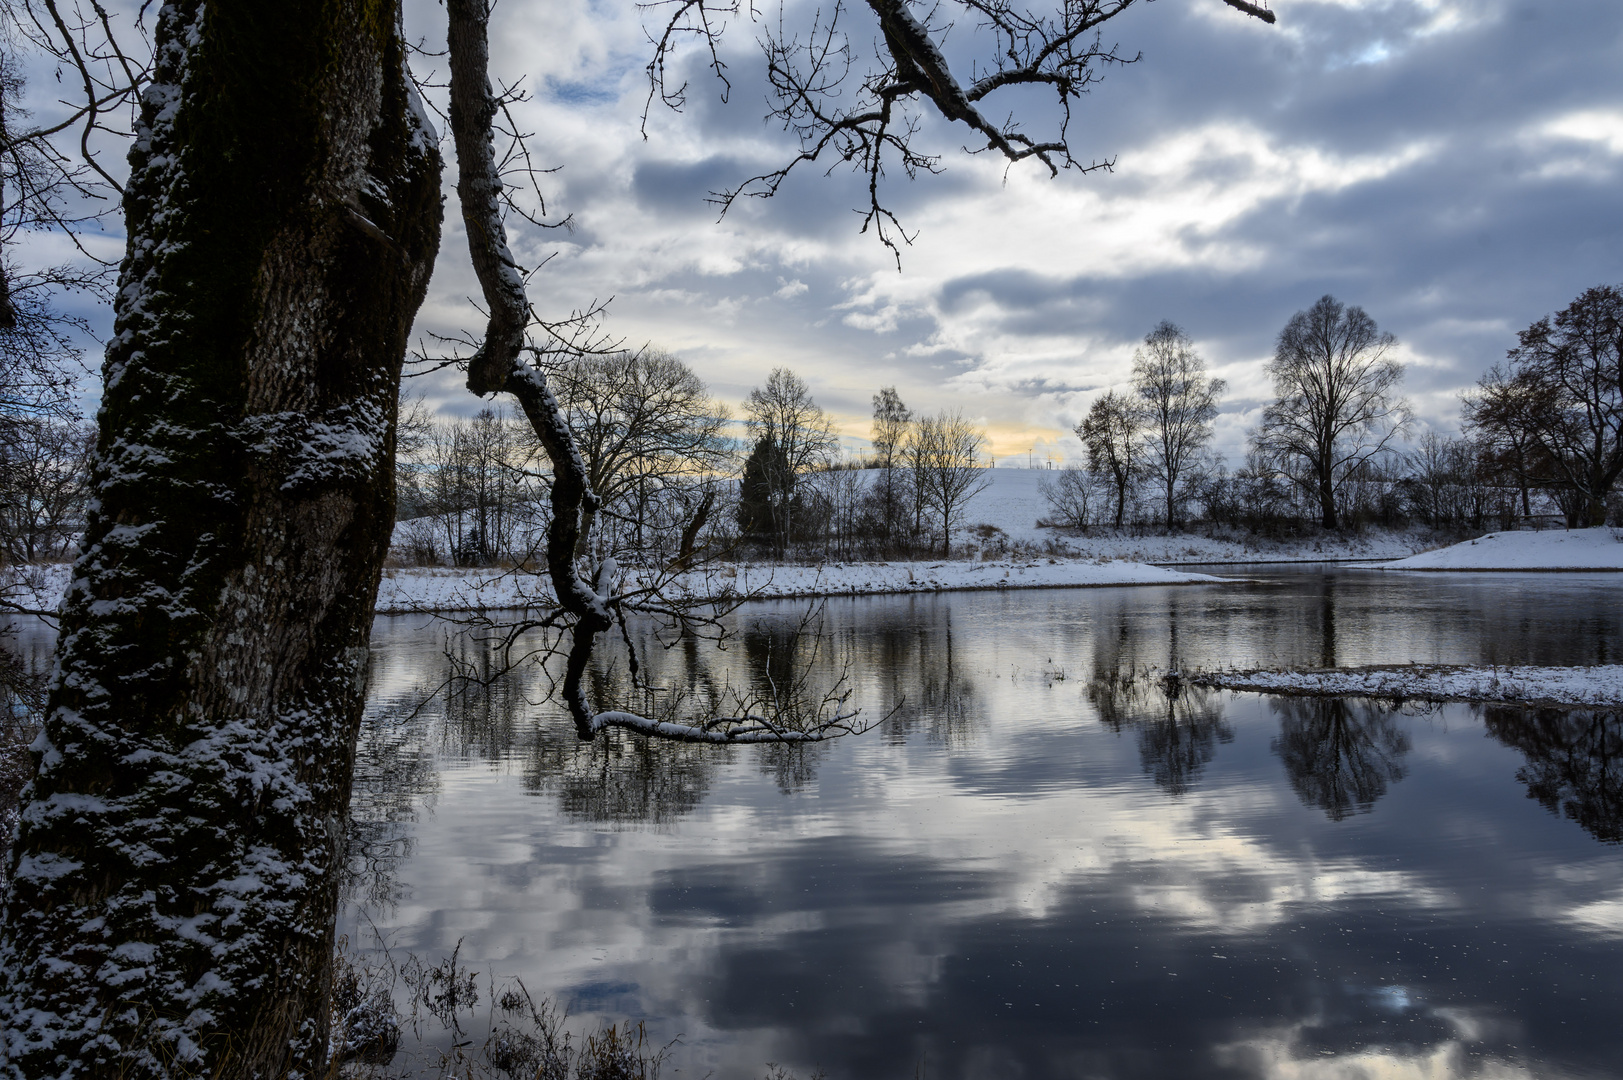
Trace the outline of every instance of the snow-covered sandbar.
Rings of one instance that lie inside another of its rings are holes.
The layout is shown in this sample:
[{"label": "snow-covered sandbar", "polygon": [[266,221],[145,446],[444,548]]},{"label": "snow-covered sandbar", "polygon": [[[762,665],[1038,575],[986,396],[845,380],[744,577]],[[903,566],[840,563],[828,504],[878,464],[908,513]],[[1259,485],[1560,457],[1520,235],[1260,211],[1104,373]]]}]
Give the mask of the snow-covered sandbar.
[{"label": "snow-covered sandbar", "polygon": [[1201,673],[1188,677],[1191,683],[1228,689],[1315,696],[1355,696],[1432,701],[1456,701],[1571,706],[1615,706],[1623,704],[1623,664],[1576,667],[1483,667],[1432,665],[1291,671],[1268,670]]},{"label": "snow-covered sandbar", "polygon": [[1493,533],[1447,547],[1414,555],[1381,565],[1379,569],[1439,571],[1606,571],[1623,570],[1623,530],[1605,527],[1583,529]]},{"label": "snow-covered sandbar", "polygon": [[[925,592],[1221,583],[1234,580],[1120,561],[1044,560],[1039,561],[834,563],[816,566],[732,565],[686,574],[666,590],[698,600],[740,595],[763,599],[890,595]],[[512,609],[550,604],[552,594],[544,578],[529,574],[488,570],[402,569],[385,570],[376,607],[379,614]],[[633,571],[623,589],[636,588],[636,575]]]}]

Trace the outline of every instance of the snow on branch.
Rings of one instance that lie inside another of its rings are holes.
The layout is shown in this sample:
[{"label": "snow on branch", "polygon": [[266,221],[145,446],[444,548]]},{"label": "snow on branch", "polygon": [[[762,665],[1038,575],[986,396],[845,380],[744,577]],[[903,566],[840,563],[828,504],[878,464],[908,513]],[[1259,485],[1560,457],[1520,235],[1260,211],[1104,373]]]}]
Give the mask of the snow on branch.
[{"label": "snow on branch", "polygon": [[749,714],[743,716],[714,718],[695,724],[684,724],[652,719],[629,712],[615,710],[596,714],[591,720],[593,733],[612,727],[676,741],[717,744],[818,742],[867,730],[868,725],[856,725],[857,712],[841,712],[810,730],[801,730],[778,724],[764,716]]}]

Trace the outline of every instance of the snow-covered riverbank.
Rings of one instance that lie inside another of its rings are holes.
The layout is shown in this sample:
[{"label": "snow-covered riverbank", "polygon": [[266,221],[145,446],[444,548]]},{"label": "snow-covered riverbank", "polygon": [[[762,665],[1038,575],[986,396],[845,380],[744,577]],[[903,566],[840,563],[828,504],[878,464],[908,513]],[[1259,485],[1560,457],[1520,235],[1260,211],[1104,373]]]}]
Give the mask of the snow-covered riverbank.
[{"label": "snow-covered riverbank", "polygon": [[[766,599],[883,595],[947,591],[1221,583],[1227,579],[1127,562],[1041,559],[1035,561],[840,563],[815,566],[730,565],[684,575],[667,592],[697,599],[738,596]],[[447,612],[549,605],[552,595],[544,578],[528,574],[487,570],[453,570],[437,568],[387,569],[380,588],[377,609],[380,614],[432,611]],[[633,573],[624,588],[638,587]]]},{"label": "snow-covered riverbank", "polygon": [[1574,706],[1623,706],[1623,665],[1576,667],[1478,667],[1435,665],[1414,666],[1331,670],[1222,672],[1202,673],[1188,677],[1191,683],[1228,689],[1317,696],[1349,695],[1401,699]]},{"label": "snow-covered riverbank", "polygon": [[1471,571],[1623,570],[1623,530],[1606,527],[1583,529],[1493,533],[1447,547],[1407,557],[1385,565],[1381,569]]}]

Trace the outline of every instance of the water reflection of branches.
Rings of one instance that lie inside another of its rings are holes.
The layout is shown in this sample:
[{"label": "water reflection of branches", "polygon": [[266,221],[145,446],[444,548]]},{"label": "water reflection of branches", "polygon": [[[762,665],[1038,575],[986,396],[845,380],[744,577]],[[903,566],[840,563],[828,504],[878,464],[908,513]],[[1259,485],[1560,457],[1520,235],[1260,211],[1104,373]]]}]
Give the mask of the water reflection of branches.
[{"label": "water reflection of branches", "polygon": [[1096,673],[1085,693],[1103,723],[1118,733],[1130,727],[1135,732],[1143,771],[1171,796],[1181,797],[1194,785],[1206,765],[1214,758],[1217,744],[1232,742],[1235,732],[1224,718],[1221,693],[1153,673],[1146,669],[1126,672],[1112,669]]},{"label": "water reflection of branches", "polygon": [[1139,724],[1138,739],[1142,766],[1158,785],[1175,797],[1185,794],[1215,755],[1217,743],[1233,742],[1234,730],[1224,719],[1220,694],[1208,689],[1185,684],[1163,684],[1161,705],[1155,714],[1146,716]]},{"label": "water reflection of branches", "polygon": [[1340,821],[1355,813],[1368,812],[1389,787],[1407,774],[1402,759],[1410,748],[1410,737],[1394,724],[1392,708],[1372,701],[1340,698],[1271,697],[1269,706],[1281,719],[1281,733],[1270,745],[1283,761],[1292,786],[1304,803],[1321,809],[1333,820]]},{"label": "water reflection of branches", "polygon": [[556,797],[563,812],[573,818],[593,822],[665,825],[687,815],[700,805],[711,788],[716,770],[733,759],[734,750],[656,742],[613,731],[587,744],[573,738],[572,729],[550,724],[551,730],[540,731],[523,758],[523,783],[529,793]]},{"label": "water reflection of branches", "polygon": [[[544,689],[530,704],[564,701],[575,720],[578,738],[589,739],[598,732],[616,728],[672,741],[730,745],[816,742],[867,730],[873,724],[849,706],[848,666],[834,682],[819,680],[821,651],[833,640],[823,629],[820,605],[803,613],[793,634],[808,645],[803,663],[793,663],[799,647],[787,650],[790,662],[775,661],[758,677],[743,685],[726,682],[716,685],[689,678],[672,685],[661,680],[658,657],[683,643],[690,661],[694,644],[703,638],[723,648],[731,635],[724,615],[736,608],[736,598],[701,617],[698,603],[653,612],[634,622],[623,610],[614,620],[622,647],[617,656],[563,644],[570,634],[562,634],[554,615],[503,623],[481,613],[452,620],[464,626],[463,637],[483,648],[477,662],[466,662],[456,650],[446,650],[454,669],[443,687],[448,693],[470,685],[487,687],[521,671],[537,676]],[[608,706],[583,721],[584,687],[589,684],[611,689]],[[593,674],[624,663],[624,675],[605,682]]]},{"label": "water reflection of branches", "polygon": [[[466,632],[453,636],[440,652],[438,676],[415,692],[416,708],[435,735],[418,737],[419,749],[434,744],[440,754],[518,764],[529,792],[557,797],[565,814],[594,822],[665,824],[693,810],[709,792],[717,770],[737,760],[734,750],[663,740],[640,740],[630,733],[611,731],[588,743],[577,739],[567,712],[551,697],[553,675],[545,663],[513,664],[509,653],[531,650],[537,645],[501,635]],[[639,671],[601,655],[583,677],[594,700],[633,709],[646,716],[731,712],[766,712],[793,720],[798,711],[827,714],[843,708],[850,695],[850,659],[815,612],[761,615],[729,628],[725,638],[743,647],[718,650],[702,646],[697,635],[666,635],[668,628],[650,620],[627,627],[629,642],[645,660]],[[767,741],[752,744],[759,768],[788,792],[814,781],[821,756],[816,747]]]},{"label": "water reflection of branches", "polygon": [[857,643],[864,651],[861,655],[862,666],[880,676],[877,687],[884,697],[888,719],[884,730],[887,741],[895,746],[920,733],[939,745],[967,746],[982,713],[976,686],[959,661],[949,608],[926,601],[910,606],[909,617],[870,628]]},{"label": "water reflection of branches", "polygon": [[1623,715],[1610,711],[1574,709],[1524,709],[1490,706],[1482,708],[1486,728],[1495,738],[1525,754],[1528,763],[1517,771],[1517,778],[1528,787],[1528,795],[1553,812],[1575,822],[1600,841],[1623,842]]},{"label": "water reflection of branches", "polygon": [[412,823],[416,821],[418,807],[432,804],[439,784],[426,734],[430,722],[413,707],[397,703],[372,710],[364,718],[357,749],[350,813],[346,837],[348,860],[341,887],[344,902],[391,910],[400,901],[399,868],[412,854]]}]

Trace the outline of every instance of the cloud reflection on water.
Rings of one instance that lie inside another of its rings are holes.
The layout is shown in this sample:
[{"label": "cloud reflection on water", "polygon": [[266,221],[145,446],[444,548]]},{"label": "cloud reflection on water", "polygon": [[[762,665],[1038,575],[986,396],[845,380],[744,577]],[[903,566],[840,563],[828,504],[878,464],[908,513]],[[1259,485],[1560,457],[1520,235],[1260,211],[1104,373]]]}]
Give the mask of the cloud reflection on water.
[{"label": "cloud reflection on water", "polygon": [[[1623,868],[1585,829],[1616,821],[1615,773],[1595,767],[1618,730],[1616,718],[1493,712],[1485,727],[1462,705],[1416,715],[1365,702],[1278,702],[1254,695],[1171,693],[1146,671],[1200,660],[1248,638],[1245,618],[1277,618],[1265,595],[1196,597],[1196,590],[1125,590],[1014,607],[996,595],[831,606],[829,626],[865,706],[894,713],[879,730],[791,761],[756,749],[710,750],[619,741],[581,746],[528,687],[417,718],[417,751],[383,738],[386,762],[434,757],[433,775],[390,767],[436,800],[400,826],[415,846],[393,867],[398,906],[377,916],[399,946],[432,954],[465,938],[463,957],[554,991],[581,1015],[644,1016],[664,1037],[684,1032],[685,1071],[758,1076],[767,1060],[842,1076],[907,1076],[927,1056],[931,1076],[1310,1076],[1603,1074],[1623,1051],[1607,1004],[1623,987]],[[746,683],[783,658],[769,627],[753,647],[657,653],[659,679]],[[1341,590],[1334,615],[1340,642],[1368,648],[1377,598]],[[380,657],[432,685],[436,640]],[[1529,785],[1553,792],[1560,817],[1523,797]],[[1301,607],[1307,626],[1323,612],[1318,593]],[[398,817],[398,799],[356,809]],[[1325,635],[1286,647],[1318,650]]]}]

